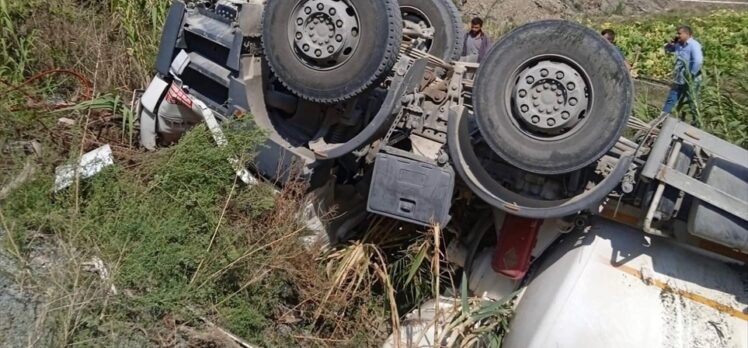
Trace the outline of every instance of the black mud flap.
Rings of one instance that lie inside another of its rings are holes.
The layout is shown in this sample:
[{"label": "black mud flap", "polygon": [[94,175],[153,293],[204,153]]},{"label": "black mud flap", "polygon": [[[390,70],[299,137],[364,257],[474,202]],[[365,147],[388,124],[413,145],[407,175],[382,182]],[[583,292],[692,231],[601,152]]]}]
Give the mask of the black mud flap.
[{"label": "black mud flap", "polygon": [[438,224],[443,227],[449,222],[450,218],[449,214],[454,187],[455,175],[451,167],[441,167],[437,165],[387,153],[381,152],[377,155],[368,200],[367,211],[423,226]]}]

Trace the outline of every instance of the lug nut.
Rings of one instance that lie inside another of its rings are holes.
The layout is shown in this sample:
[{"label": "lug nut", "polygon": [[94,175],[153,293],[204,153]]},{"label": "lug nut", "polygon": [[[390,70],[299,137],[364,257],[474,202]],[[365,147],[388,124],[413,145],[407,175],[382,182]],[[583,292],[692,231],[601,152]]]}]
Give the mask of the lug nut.
[{"label": "lug nut", "polygon": [[334,47],[332,46],[328,46],[328,53],[332,54],[334,51]]},{"label": "lug nut", "polygon": [[569,101],[569,105],[574,106],[577,104],[577,99],[573,98],[572,97]]},{"label": "lug nut", "polygon": [[549,108],[549,109],[546,110],[546,114],[551,115],[553,111]]},{"label": "lug nut", "polygon": [[557,86],[554,84],[551,85],[551,90],[554,91],[558,90],[557,89]]},{"label": "lug nut", "polygon": [[320,49],[316,49],[318,50],[315,50],[315,55],[319,57],[320,56],[322,55],[322,51]]},{"label": "lug nut", "polygon": [[330,8],[329,11],[328,11],[331,16],[333,16],[337,13],[336,12],[335,8]]},{"label": "lug nut", "polygon": [[550,117],[547,121],[548,126],[552,126],[551,127],[555,126],[556,122],[555,119],[551,118]]},{"label": "lug nut", "polygon": [[343,26],[343,22],[342,20],[338,20],[337,22],[336,20],[336,24],[338,28],[341,28]]},{"label": "lug nut", "polygon": [[557,96],[561,97],[563,94],[564,93],[560,90],[559,89],[556,93]]},{"label": "lug nut", "polygon": [[547,77],[549,75],[549,71],[546,69],[542,69],[541,72],[541,76],[543,77]]},{"label": "lug nut", "polygon": [[527,105],[522,105],[521,107],[521,111],[524,112],[528,112],[529,110],[529,106]]},{"label": "lug nut", "polygon": [[562,80],[565,76],[563,72],[557,72],[556,77],[558,80]]},{"label": "lug nut", "polygon": [[547,90],[550,88],[550,84],[549,83],[545,83],[543,86],[544,89]]},{"label": "lug nut", "polygon": [[575,84],[570,82],[570,83],[567,84],[567,89],[571,91],[573,91],[575,88],[576,87]]},{"label": "lug nut", "polygon": [[304,44],[302,48],[305,51],[309,51],[310,48],[308,44]]},{"label": "lug nut", "polygon": [[557,111],[561,108],[557,105],[556,105],[553,107],[554,111]]},{"label": "lug nut", "polygon": [[321,11],[324,10],[324,4],[322,3],[320,3],[317,5],[317,9]]},{"label": "lug nut", "polygon": [[301,18],[298,18],[297,20],[297,24],[298,26],[302,26],[304,22],[305,21]]},{"label": "lug nut", "polygon": [[526,97],[527,93],[527,91],[525,90],[520,90],[519,92],[519,96],[522,98]]},{"label": "lug nut", "polygon": [[536,92],[541,93],[543,89],[539,86],[536,88]]},{"label": "lug nut", "polygon": [[532,117],[531,121],[536,124],[540,122],[540,117],[536,115]]},{"label": "lug nut", "polygon": [[307,15],[309,15],[312,11],[311,7],[305,7],[305,9],[304,10]]},{"label": "lug nut", "polygon": [[533,106],[535,107],[537,107],[541,104],[537,101],[533,101]]},{"label": "lug nut", "polygon": [[342,35],[338,34],[335,38],[337,42],[342,42],[343,40],[343,39]]},{"label": "lug nut", "polygon": [[296,34],[296,38],[297,40],[301,40],[303,37],[302,33],[301,32],[297,32]]},{"label": "lug nut", "polygon": [[565,111],[561,113],[561,117],[565,120],[568,120],[570,118],[570,114],[566,111]]},{"label": "lug nut", "polygon": [[558,104],[562,105],[564,101],[564,99],[562,98],[558,98],[557,101]]},{"label": "lug nut", "polygon": [[530,84],[534,83],[535,80],[534,79],[532,76],[528,76],[526,79],[526,81],[529,85]]}]

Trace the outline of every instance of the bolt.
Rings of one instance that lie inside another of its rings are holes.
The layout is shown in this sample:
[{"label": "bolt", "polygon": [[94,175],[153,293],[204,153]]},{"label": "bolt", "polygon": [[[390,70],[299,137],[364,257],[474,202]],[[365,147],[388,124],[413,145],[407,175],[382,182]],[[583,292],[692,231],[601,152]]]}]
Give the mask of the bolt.
[{"label": "bolt", "polygon": [[533,101],[533,106],[538,107],[540,104],[538,101]]},{"label": "bolt", "polygon": [[337,20],[336,23],[337,27],[340,28],[343,26],[343,21],[341,20]]},{"label": "bolt", "polygon": [[567,120],[571,117],[570,116],[569,112],[565,111],[561,113],[561,117],[565,120]]},{"label": "bolt", "polygon": [[552,126],[551,127],[555,126],[556,122],[555,119],[551,118],[550,117],[547,121],[548,126]]},{"label": "bolt", "polygon": [[527,93],[527,91],[525,90],[520,90],[519,92],[519,96],[522,98],[526,97]]},{"label": "bolt", "polygon": [[532,117],[531,121],[536,124],[540,122],[540,117],[536,115]]},{"label": "bolt", "polygon": [[536,88],[536,92],[541,93],[543,89],[539,86]]},{"label": "bolt", "polygon": [[562,80],[565,76],[563,72],[557,72],[556,77],[558,80]]},{"label": "bolt", "polygon": [[557,111],[561,108],[557,105],[556,105],[553,107],[554,111]]},{"label": "bolt", "polygon": [[308,44],[304,44],[302,48],[305,51],[309,51],[310,48]]},{"label": "bolt", "polygon": [[342,35],[339,34],[335,37],[336,41],[341,42],[342,42],[343,39]]},{"label": "bolt", "polygon": [[336,12],[335,8],[330,8],[329,11],[328,11],[331,16],[333,16],[337,13]]},{"label": "bolt", "polygon": [[549,71],[546,69],[542,69],[541,72],[541,76],[543,77],[547,77],[549,75]]},{"label": "bolt", "polygon": [[573,98],[572,97],[569,101],[569,105],[574,106],[577,104],[577,99]]},{"label": "bolt", "polygon": [[564,103],[564,99],[562,98],[558,98],[557,101],[558,104],[562,104]]},{"label": "bolt", "polygon": [[537,99],[540,97],[536,94],[533,94],[532,97],[532,99]]},{"label": "bolt", "polygon": [[576,87],[574,83],[571,82],[567,84],[567,89],[571,91],[573,91],[575,88]]},{"label": "bolt", "polygon": [[560,97],[561,96],[563,95],[563,92],[560,90],[559,89],[556,93],[556,95]]},{"label": "bolt", "polygon": [[317,18],[316,17],[313,21],[313,22],[315,25],[320,23],[319,19]]},{"label": "bolt", "polygon": [[529,106],[527,105],[522,105],[521,107],[521,111],[524,112],[528,112],[529,110]]},{"label": "bolt", "polygon": [[547,90],[550,88],[550,84],[549,83],[545,83],[543,86],[544,89]]},{"label": "bolt", "polygon": [[554,91],[558,90],[557,89],[557,86],[554,84],[551,85],[551,90]]},{"label": "bolt", "polygon": [[532,76],[528,76],[526,79],[526,81],[529,85],[530,84],[534,83],[535,80],[534,79]]},{"label": "bolt", "polygon": [[304,10],[307,15],[309,15],[312,11],[311,7],[306,6]]},{"label": "bolt", "polygon": [[553,112],[550,108],[546,110],[546,112],[548,115],[553,114],[551,113]]},{"label": "bolt", "polygon": [[320,3],[317,5],[317,9],[321,11],[324,10],[324,4],[322,3]]}]

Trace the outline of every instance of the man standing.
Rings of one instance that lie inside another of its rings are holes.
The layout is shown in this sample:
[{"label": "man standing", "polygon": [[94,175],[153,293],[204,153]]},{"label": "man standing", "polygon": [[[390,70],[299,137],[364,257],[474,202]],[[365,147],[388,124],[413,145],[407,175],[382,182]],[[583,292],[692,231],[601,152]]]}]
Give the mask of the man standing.
[{"label": "man standing", "polygon": [[490,41],[489,39],[482,30],[483,22],[481,18],[476,17],[471,20],[471,30],[465,35],[462,56],[468,58],[463,58],[463,60],[471,61],[481,63],[484,59],[490,47]]},{"label": "man standing", "polygon": [[674,80],[666,102],[663,108],[663,113],[667,114],[671,114],[674,108],[682,103],[684,99],[688,101],[690,110],[692,114],[692,125],[698,126],[698,96],[702,80],[702,69],[704,62],[703,52],[701,44],[692,38],[692,31],[689,26],[683,25],[678,28],[677,35],[672,42],[665,44],[665,52],[675,55],[676,61],[673,76]]}]

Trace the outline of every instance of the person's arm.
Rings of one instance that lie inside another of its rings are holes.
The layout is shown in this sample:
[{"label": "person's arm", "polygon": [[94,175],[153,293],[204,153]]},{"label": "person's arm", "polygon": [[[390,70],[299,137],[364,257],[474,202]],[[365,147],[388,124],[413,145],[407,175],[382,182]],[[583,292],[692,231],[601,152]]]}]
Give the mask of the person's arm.
[{"label": "person's arm", "polygon": [[675,44],[674,42],[668,42],[670,43],[666,43],[664,47],[664,51],[668,54],[672,54],[675,53],[676,49]]},{"label": "person's arm", "polygon": [[691,64],[691,68],[690,66],[692,76],[697,76],[699,72],[700,72],[702,68],[704,63],[704,59],[702,47],[699,45],[691,48],[691,58],[690,56]]}]

